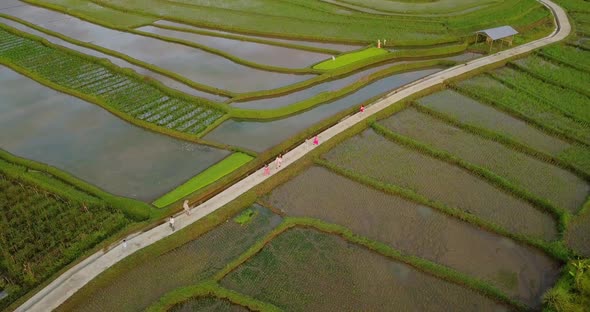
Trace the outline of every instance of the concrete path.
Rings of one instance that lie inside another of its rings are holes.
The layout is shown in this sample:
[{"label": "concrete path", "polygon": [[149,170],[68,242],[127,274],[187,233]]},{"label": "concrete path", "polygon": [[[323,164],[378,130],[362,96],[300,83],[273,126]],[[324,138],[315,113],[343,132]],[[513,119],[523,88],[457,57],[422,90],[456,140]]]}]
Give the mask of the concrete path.
[{"label": "concrete path", "polygon": [[[366,108],[365,113],[357,113],[343,120],[337,124],[319,134],[320,144],[341,133],[356,124],[368,118],[387,107],[415,93],[443,83],[447,79],[459,76],[487,65],[499,62],[561,40],[567,37],[571,30],[567,15],[560,7],[548,0],[539,0],[553,12],[558,26],[552,34],[542,39],[450,68],[421,79],[394,91]],[[98,275],[127,256],[172,234],[171,228],[165,223],[147,231],[140,233],[128,238],[128,244],[125,248],[120,244],[105,252],[100,251],[71,268],[31,298],[16,310],[17,312],[32,311],[46,312],[56,308],[86,284]],[[204,203],[192,209],[191,215],[180,214],[174,219],[177,231],[191,224],[222,207],[267,179],[262,169],[238,182]],[[304,143],[283,156],[284,164],[282,170],[308,153],[314,147]],[[277,170],[271,170],[272,175]]]}]

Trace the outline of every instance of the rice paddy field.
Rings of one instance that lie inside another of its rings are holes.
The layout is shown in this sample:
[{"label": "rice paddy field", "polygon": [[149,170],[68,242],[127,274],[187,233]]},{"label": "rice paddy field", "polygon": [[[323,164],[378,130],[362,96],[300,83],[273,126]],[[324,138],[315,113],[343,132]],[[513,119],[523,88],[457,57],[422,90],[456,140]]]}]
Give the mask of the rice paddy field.
[{"label": "rice paddy field", "polygon": [[[509,24],[518,31],[514,46],[550,35],[555,26],[551,11],[537,0],[390,1],[386,0],[247,0],[8,0],[0,2],[0,267],[0,311],[12,311],[68,269],[99,250],[108,250],[130,235],[153,227],[181,211],[183,201],[199,205],[312,136],[399,88],[440,71],[498,51],[474,40],[475,31]],[[307,155],[221,209],[116,263],[67,299],[55,311],[585,311],[590,304],[587,282],[590,278],[590,53],[588,47],[590,6],[584,0],[556,0],[568,13],[575,31],[565,40],[457,80],[401,103],[312,150]]]}]

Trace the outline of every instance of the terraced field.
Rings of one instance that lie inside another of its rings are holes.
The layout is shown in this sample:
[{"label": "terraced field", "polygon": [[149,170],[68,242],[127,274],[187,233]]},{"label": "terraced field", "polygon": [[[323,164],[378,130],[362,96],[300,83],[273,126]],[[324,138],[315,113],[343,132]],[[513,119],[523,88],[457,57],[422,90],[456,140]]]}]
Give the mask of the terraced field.
[{"label": "terraced field", "polygon": [[[0,3],[0,65],[1,94],[11,102],[0,109],[0,120],[9,131],[0,131],[0,148],[56,166],[59,170],[11,156],[0,158],[0,230],[10,234],[0,239],[0,299],[0,309],[14,310],[63,269],[99,248],[123,255],[126,250],[120,239],[147,226],[156,226],[180,211],[184,199],[193,207],[298,144],[396,88],[491,51],[482,44],[472,44],[474,31],[508,24],[520,31],[516,45],[548,35],[554,27],[550,12],[538,1],[463,0],[459,1],[256,0],[244,1],[167,0],[11,0]],[[576,282],[585,272],[576,259],[590,256],[587,198],[590,190],[590,66],[586,41],[589,9],[582,0],[561,0],[576,24],[576,32],[566,43],[552,45],[479,75],[450,83],[444,90],[399,105],[374,119],[321,146],[220,210],[118,262],[68,299],[57,311],[335,310],[522,311],[584,306],[583,291]],[[59,171],[65,170],[112,193],[140,199],[153,205],[116,197]],[[21,79],[31,79],[46,86],[23,84],[44,96],[22,95]],[[94,104],[119,118],[117,123],[81,104]],[[79,98],[75,100],[47,92],[48,88]],[[198,217],[207,213],[193,210]]]}]

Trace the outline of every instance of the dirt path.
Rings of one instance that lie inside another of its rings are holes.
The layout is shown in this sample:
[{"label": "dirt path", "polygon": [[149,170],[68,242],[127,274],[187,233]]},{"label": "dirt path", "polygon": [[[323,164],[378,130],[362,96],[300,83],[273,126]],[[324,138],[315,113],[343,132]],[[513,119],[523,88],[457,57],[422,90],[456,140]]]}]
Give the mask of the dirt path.
[{"label": "dirt path", "polygon": [[[447,79],[455,77],[494,63],[501,62],[514,56],[526,53],[549,44],[565,39],[572,29],[565,11],[553,2],[546,0],[539,0],[552,10],[558,26],[552,34],[544,38],[529,43],[444,70],[426,77],[393,91],[381,99],[366,108],[365,113],[358,113],[351,116],[319,134],[320,144],[341,133],[356,124],[368,118],[387,107],[415,93],[443,83]],[[170,227],[166,223],[144,232],[140,233],[128,239],[128,244],[125,249],[121,244],[106,251],[99,251],[67,271],[31,298],[16,310],[17,312],[32,311],[46,312],[56,308],[91,280],[104,271],[127,256],[172,234]],[[262,169],[238,182],[211,199],[195,208],[190,216],[180,215],[175,219],[177,231],[193,223],[223,206],[262,182],[266,179]],[[304,156],[313,148],[302,144],[284,155],[284,165],[281,170]]]}]

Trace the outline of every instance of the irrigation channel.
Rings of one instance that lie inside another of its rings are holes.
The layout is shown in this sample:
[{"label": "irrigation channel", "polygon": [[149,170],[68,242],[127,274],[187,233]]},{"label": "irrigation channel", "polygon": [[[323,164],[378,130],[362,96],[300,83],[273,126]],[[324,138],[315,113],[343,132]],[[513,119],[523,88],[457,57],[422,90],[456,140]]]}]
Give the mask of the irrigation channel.
[{"label": "irrigation channel", "polygon": [[[364,113],[357,113],[342,120],[338,123],[318,134],[321,144],[388,107],[418,92],[443,84],[446,80],[463,75],[491,64],[500,63],[517,56],[558,41],[565,39],[572,30],[566,14],[559,6],[549,0],[541,0],[554,14],[557,26],[552,34],[544,38],[516,47],[481,58],[429,75],[396,90],[368,106]],[[108,250],[100,251],[89,257],[67,271],[19,307],[16,311],[49,311],[56,308],[92,279],[122,259],[145,247],[150,245],[172,234],[167,224],[162,224],[147,231],[135,234],[128,238],[128,244],[125,249],[120,245],[114,246]],[[263,182],[267,177],[263,176],[263,168],[253,174],[237,182],[207,201],[194,208],[191,215],[177,215],[177,229],[181,229],[193,223],[235,199],[242,194]],[[284,166],[279,170],[282,170],[307,154],[311,148],[303,143],[290,151],[284,156]]]}]

